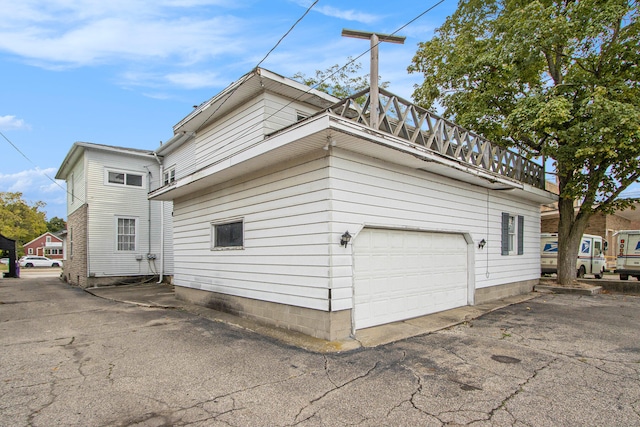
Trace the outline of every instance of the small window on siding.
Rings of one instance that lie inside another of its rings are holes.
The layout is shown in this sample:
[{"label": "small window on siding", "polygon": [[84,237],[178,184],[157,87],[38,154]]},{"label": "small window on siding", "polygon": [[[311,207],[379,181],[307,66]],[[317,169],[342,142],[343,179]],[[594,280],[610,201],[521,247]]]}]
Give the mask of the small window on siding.
[{"label": "small window on siding", "polygon": [[212,223],[211,226],[212,249],[233,248],[242,248],[244,243],[243,231],[243,221],[239,220],[230,222]]},{"label": "small window on siding", "polygon": [[117,218],[117,251],[136,251],[136,218]]},{"label": "small window on siding", "polygon": [[108,171],[108,175],[107,180],[109,184],[110,184],[139,187],[143,187],[143,176],[139,174],[130,173],[117,171]]},{"label": "small window on siding", "polygon": [[501,251],[502,255],[522,255],[524,252],[524,216],[517,216],[509,213],[503,212],[502,215]]},{"label": "small window on siding", "polygon": [[172,183],[175,182],[175,166],[164,171],[163,178],[163,185],[167,185]]}]

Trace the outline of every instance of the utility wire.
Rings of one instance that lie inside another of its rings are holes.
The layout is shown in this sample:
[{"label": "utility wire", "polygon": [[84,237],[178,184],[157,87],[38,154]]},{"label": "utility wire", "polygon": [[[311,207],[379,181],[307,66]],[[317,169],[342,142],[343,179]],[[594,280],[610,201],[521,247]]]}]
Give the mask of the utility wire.
[{"label": "utility wire", "polygon": [[0,131],[0,135],[23,157],[36,168],[37,171],[39,172],[64,191],[69,194],[67,190],[58,183],[55,179],[50,177],[49,175],[40,169],[38,165],[37,165],[17,147],[5,134]]},{"label": "utility wire", "polygon": [[[370,52],[373,48],[373,45],[359,55],[349,61],[342,67],[337,70],[333,73],[325,77],[324,79],[312,86],[306,91],[286,104],[276,111],[270,114],[265,120],[269,119],[306,95],[340,72],[360,58]],[[444,2],[446,0],[440,0],[394,31],[389,35],[394,35],[414,22]],[[201,129],[207,121],[211,119],[211,118],[233,94],[241,84],[241,82],[222,103],[207,119],[197,130]],[[227,146],[235,142],[245,136],[250,132],[254,130],[254,127],[260,124],[255,124],[247,129],[241,134],[233,140],[226,144]],[[316,0],[305,13],[303,18],[317,2]],[[262,60],[259,64],[261,64],[268,55]],[[251,72],[244,77],[250,76]]]},{"label": "utility wire", "polygon": [[[258,68],[270,55],[280,44],[306,16],[311,10],[318,2],[320,0],[315,0],[306,10],[303,14],[286,32],[258,63],[254,68],[254,70]],[[220,109],[235,92],[244,82],[239,83],[223,101],[207,118],[199,127],[197,130],[201,129]],[[251,73],[244,76],[248,79]]]}]

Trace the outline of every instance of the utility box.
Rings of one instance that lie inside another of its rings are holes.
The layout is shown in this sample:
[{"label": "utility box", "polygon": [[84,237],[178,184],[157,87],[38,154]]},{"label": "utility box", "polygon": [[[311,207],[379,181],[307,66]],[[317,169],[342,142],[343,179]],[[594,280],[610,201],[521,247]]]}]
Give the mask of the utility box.
[{"label": "utility box", "polygon": [[615,234],[617,245],[616,268],[614,272],[619,274],[621,280],[628,280],[629,276],[635,277],[640,281],[640,230],[622,230]]}]

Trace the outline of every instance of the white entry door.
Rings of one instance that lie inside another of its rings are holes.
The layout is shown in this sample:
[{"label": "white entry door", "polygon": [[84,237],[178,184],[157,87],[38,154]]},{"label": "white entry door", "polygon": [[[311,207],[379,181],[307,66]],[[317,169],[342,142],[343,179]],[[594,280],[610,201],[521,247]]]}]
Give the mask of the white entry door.
[{"label": "white entry door", "polygon": [[360,329],[415,317],[467,305],[468,282],[467,271],[467,243],[461,234],[437,233],[397,230],[364,228],[354,240],[354,304],[355,328]]}]

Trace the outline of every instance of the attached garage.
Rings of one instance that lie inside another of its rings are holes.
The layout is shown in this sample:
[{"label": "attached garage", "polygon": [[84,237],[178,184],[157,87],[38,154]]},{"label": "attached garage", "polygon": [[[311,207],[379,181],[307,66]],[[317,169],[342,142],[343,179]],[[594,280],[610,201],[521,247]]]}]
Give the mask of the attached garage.
[{"label": "attached garage", "polygon": [[388,229],[364,228],[354,240],[354,314],[355,330],[420,316],[466,305],[468,301],[468,246],[463,234],[425,232]]}]

